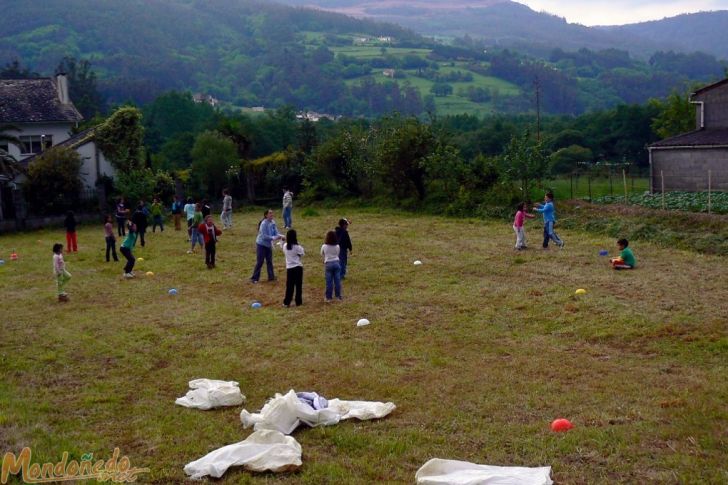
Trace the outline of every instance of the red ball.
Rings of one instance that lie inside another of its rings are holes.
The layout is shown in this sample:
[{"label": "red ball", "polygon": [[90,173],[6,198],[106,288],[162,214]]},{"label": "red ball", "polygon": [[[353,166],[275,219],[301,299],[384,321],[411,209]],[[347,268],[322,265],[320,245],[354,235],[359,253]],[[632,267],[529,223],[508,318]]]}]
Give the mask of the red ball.
[{"label": "red ball", "polygon": [[563,418],[559,418],[554,420],[551,424],[551,430],[555,432],[565,432],[573,428],[572,423],[567,419]]}]

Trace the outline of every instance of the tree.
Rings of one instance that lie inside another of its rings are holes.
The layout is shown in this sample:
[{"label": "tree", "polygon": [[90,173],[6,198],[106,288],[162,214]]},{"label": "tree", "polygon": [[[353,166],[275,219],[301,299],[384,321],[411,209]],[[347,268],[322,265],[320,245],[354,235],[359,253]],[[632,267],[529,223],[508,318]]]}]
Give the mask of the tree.
[{"label": "tree", "polygon": [[453,89],[452,85],[445,83],[436,83],[431,87],[430,92],[436,96],[442,97],[447,96],[453,93]]},{"label": "tree", "polygon": [[36,72],[31,71],[29,67],[23,67],[17,58],[12,61],[7,63],[4,67],[0,68],[0,79],[19,79],[38,78],[41,76]]},{"label": "tree", "polygon": [[91,63],[87,60],[83,60],[79,61],[73,57],[65,56],[56,69],[56,73],[66,73],[68,81],[69,96],[73,103],[82,115],[86,118],[91,118],[96,115],[104,112],[104,99],[98,90],[96,80],[96,76],[95,72],[91,70]]},{"label": "tree", "polygon": [[517,182],[519,183],[523,198],[530,203],[530,191],[532,187],[532,182],[536,180],[540,180],[547,174],[547,160],[544,154],[540,143],[535,143],[531,140],[529,132],[527,131],[520,136],[513,136],[500,159],[501,169],[501,173],[506,180]]},{"label": "tree", "polygon": [[553,153],[549,158],[550,169],[552,174],[566,174],[574,172],[577,168],[579,162],[589,162],[593,160],[593,154],[590,149],[577,145],[571,145],[571,146],[560,149]]},{"label": "tree", "polygon": [[238,153],[235,144],[228,138],[216,131],[206,131],[197,136],[191,153],[192,159],[192,175],[201,185],[208,194],[218,194],[226,184],[227,171],[230,167],[239,163]]},{"label": "tree", "polygon": [[101,125],[95,129],[95,139],[99,148],[115,168],[122,173],[143,167],[145,161],[143,146],[144,130],[141,123],[142,113],[138,108],[126,106],[118,109]]},{"label": "tree", "polygon": [[118,173],[115,182],[115,188],[118,193],[124,195],[129,201],[137,201],[141,199],[148,199],[153,196],[157,196],[164,200],[168,200],[175,192],[175,184],[173,179],[168,172],[161,170],[155,172],[152,169],[145,167],[133,169],[125,172]]},{"label": "tree", "polygon": [[659,112],[652,120],[651,126],[653,131],[662,138],[666,138],[694,130],[696,126],[695,110],[694,106],[690,104],[689,95],[681,94],[677,92],[673,92],[663,101],[655,99],[650,99],[649,104],[658,109]]},{"label": "tree", "polygon": [[[25,171],[18,161],[6,151],[0,148],[0,176],[9,180],[13,180],[18,175],[25,172]],[[0,142],[11,144],[20,145],[20,140],[15,136],[9,133],[13,132],[17,132],[18,130],[14,125],[5,124],[0,126]]]},{"label": "tree", "polygon": [[28,179],[24,186],[28,202],[38,213],[60,213],[77,205],[82,187],[82,183],[79,176],[82,163],[79,155],[74,149],[56,146],[44,151],[29,164],[27,175]]}]

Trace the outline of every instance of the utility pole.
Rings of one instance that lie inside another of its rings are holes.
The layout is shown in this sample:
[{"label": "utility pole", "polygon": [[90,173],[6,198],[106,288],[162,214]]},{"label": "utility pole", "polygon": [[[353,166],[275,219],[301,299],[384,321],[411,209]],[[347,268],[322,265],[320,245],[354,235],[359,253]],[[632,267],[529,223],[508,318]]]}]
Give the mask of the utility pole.
[{"label": "utility pole", "polygon": [[537,119],[537,142],[540,142],[540,131],[541,127],[540,116],[540,81],[537,76],[534,80],[534,84],[536,97]]}]

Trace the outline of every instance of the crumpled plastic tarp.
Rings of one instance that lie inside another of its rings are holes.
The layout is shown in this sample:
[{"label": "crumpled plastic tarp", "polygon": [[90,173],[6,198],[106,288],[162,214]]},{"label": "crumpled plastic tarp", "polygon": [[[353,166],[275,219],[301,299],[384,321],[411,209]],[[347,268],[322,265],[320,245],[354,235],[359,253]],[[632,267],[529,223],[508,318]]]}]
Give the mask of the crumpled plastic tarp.
[{"label": "crumpled plastic tarp", "polygon": [[208,475],[219,479],[231,466],[242,466],[249,470],[259,472],[267,471],[280,472],[294,470],[301,466],[302,449],[300,444],[292,437],[273,430],[260,430],[254,432],[242,442],[225,446],[209,453],[203,457],[186,465],[183,471],[193,479],[200,479]]},{"label": "crumpled plastic tarp", "polygon": [[481,465],[463,461],[434,458],[423,465],[416,473],[416,483],[422,485],[549,485],[553,483],[550,477],[551,467],[517,467]]},{"label": "crumpled plastic tarp", "polygon": [[273,429],[285,434],[290,434],[302,423],[312,427],[323,425],[333,425],[342,420],[353,418],[365,420],[382,418],[392,412],[396,407],[392,402],[388,403],[365,401],[345,401],[337,399],[328,400],[328,407],[316,410],[301,401],[294,390],[290,390],[286,395],[277,394],[264,405],[260,412],[251,414],[247,410],[243,410],[240,415],[241,422],[245,428],[253,426],[255,430],[268,429]]},{"label": "crumpled plastic tarp", "polygon": [[195,408],[203,410],[207,410],[218,407],[241,405],[245,400],[245,396],[241,393],[238,382],[206,379],[196,379],[189,382],[190,391],[183,397],[176,399],[175,404],[191,408]]}]

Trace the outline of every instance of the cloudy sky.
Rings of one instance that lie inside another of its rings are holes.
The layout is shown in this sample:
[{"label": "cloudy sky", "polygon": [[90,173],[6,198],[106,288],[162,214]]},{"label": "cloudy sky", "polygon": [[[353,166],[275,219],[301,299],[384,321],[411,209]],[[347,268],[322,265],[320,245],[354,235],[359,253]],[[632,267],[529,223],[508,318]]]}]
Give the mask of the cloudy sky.
[{"label": "cloudy sky", "polygon": [[514,0],[528,6],[537,11],[545,11],[565,18],[572,23],[579,23],[585,25],[610,25],[632,23],[669,17],[684,13],[715,10],[728,10],[728,0],[613,0],[609,1],[589,0]]}]

